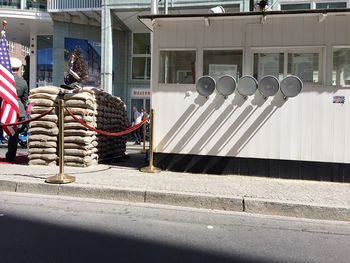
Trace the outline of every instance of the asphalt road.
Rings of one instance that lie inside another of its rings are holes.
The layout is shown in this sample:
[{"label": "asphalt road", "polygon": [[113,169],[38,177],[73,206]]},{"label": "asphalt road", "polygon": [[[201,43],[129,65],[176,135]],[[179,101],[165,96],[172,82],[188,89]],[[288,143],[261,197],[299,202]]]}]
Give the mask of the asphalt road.
[{"label": "asphalt road", "polygon": [[350,256],[350,223],[341,222],[321,221],[252,215],[239,213],[150,205],[68,198],[0,192],[0,262],[66,262],[210,262],[252,262],[257,263],[266,262],[327,262],[348,263]]}]

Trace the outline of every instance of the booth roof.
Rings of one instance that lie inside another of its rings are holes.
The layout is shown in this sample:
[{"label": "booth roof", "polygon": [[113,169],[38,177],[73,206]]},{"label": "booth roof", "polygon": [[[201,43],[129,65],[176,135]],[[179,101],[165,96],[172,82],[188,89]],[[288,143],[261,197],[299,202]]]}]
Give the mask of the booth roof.
[{"label": "booth roof", "polygon": [[271,11],[247,12],[225,13],[213,13],[191,14],[162,14],[144,15],[138,16],[138,19],[147,27],[152,30],[153,25],[152,21],[156,19],[172,20],[177,19],[175,20],[180,20],[206,18],[217,18],[234,17],[238,17],[243,18],[241,17],[264,16],[291,16],[300,15],[304,16],[313,15],[350,15],[350,8],[338,8],[336,9],[319,9],[297,10],[283,10]]}]

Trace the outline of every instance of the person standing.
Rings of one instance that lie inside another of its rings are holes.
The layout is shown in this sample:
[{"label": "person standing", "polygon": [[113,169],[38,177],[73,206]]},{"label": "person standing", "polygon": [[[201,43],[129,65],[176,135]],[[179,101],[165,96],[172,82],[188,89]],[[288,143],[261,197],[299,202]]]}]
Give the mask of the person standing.
[{"label": "person standing", "polygon": [[[147,121],[144,125],[143,129],[142,127],[140,134],[141,132],[141,137],[142,139],[145,138],[147,142],[148,140],[148,134],[147,130],[148,130],[149,121]],[[147,112],[144,107],[141,107],[140,112],[142,116],[142,121],[143,121],[149,118],[149,114]],[[145,131],[145,135],[144,133]]]},{"label": "person standing", "polygon": [[[133,114],[133,125],[131,126],[135,126],[142,122],[142,116],[140,112],[139,112],[135,106],[132,108]],[[135,140],[135,145],[140,145],[141,143],[141,132],[140,128],[134,131],[134,135],[136,142]]]},{"label": "person standing", "polygon": [[[25,118],[26,114],[26,107],[28,100],[28,86],[26,82],[20,75],[20,69],[22,65],[22,63],[19,59],[15,58],[10,58],[12,70],[13,73],[16,86],[16,92],[18,97],[18,101],[20,113],[20,119],[18,120],[22,120]],[[8,151],[6,154],[6,160],[8,161],[12,161],[14,160],[16,156],[18,143],[19,139],[19,135],[21,132],[25,127],[25,125],[22,125],[13,136],[9,136],[8,143]]]}]

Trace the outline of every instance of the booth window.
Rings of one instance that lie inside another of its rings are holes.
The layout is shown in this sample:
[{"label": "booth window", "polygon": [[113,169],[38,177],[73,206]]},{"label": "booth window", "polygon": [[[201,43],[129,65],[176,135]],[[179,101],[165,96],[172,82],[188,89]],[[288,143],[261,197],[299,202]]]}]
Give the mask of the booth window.
[{"label": "booth window", "polygon": [[255,53],[254,56],[254,65],[253,76],[258,80],[267,75],[271,75],[275,77],[280,80],[282,80],[284,76],[284,53]]},{"label": "booth window", "polygon": [[347,3],[345,2],[323,2],[321,3],[316,3],[316,9],[322,9],[339,8],[345,8],[347,7]]},{"label": "booth window", "polygon": [[133,38],[132,45],[133,43],[132,52],[132,79],[135,80],[149,80],[150,78],[151,66],[151,57],[150,38],[150,34],[148,33],[135,33],[134,32],[132,40]]},{"label": "booth window", "polygon": [[287,73],[290,74],[298,76],[303,82],[308,83],[319,83],[320,79],[319,72],[319,53],[288,53],[288,68]]},{"label": "booth window", "polygon": [[333,64],[332,79],[332,83],[333,85],[342,86],[349,86],[350,84],[350,48],[334,48],[333,51]]},{"label": "booth window", "polygon": [[243,52],[240,50],[205,50],[203,54],[203,75],[208,75],[212,77],[217,81],[221,76],[225,75],[229,75],[237,79],[242,75],[242,62]]},{"label": "booth window", "polygon": [[281,10],[300,10],[311,9],[311,4],[309,3],[301,3],[297,4],[281,4],[280,7]]},{"label": "booth window", "polygon": [[179,50],[177,51],[160,51],[159,83],[167,83],[190,84],[194,84],[196,77],[195,71],[196,59],[196,51],[187,51]]}]

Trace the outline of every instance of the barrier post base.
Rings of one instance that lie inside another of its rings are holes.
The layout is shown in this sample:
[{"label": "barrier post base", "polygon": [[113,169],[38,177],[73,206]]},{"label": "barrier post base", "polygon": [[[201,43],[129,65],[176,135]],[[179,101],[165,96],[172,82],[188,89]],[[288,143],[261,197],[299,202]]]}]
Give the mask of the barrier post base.
[{"label": "barrier post base", "polygon": [[141,173],[142,172],[149,173],[160,173],[161,171],[161,169],[152,165],[149,166],[140,168]]},{"label": "barrier post base", "polygon": [[55,184],[65,184],[75,182],[76,178],[74,176],[66,175],[54,175],[56,176],[51,176],[46,179],[45,182]]}]

